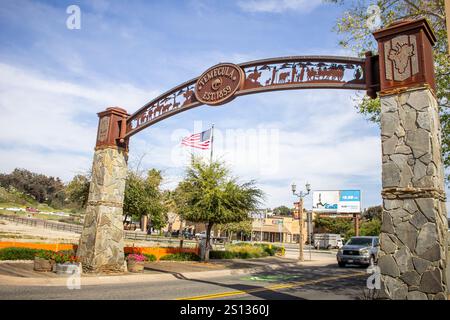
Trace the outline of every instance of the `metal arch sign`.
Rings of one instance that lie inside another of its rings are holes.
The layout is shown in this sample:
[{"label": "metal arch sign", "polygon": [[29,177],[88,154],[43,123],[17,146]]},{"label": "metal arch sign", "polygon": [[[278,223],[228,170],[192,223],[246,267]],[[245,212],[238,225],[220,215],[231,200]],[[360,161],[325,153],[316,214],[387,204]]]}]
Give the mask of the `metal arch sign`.
[{"label": "metal arch sign", "polygon": [[214,66],[205,71],[202,75],[179,85],[173,88],[151,101],[127,118],[126,125],[126,133],[122,138],[126,139],[149,126],[171,116],[198,106],[205,104],[214,106],[226,103],[241,95],[280,90],[305,89],[332,89],[377,90],[379,86],[376,76],[378,68],[378,56],[372,56],[366,53],[366,58],[362,58],[331,56],[298,56],[263,59],[239,64],[223,63]]}]

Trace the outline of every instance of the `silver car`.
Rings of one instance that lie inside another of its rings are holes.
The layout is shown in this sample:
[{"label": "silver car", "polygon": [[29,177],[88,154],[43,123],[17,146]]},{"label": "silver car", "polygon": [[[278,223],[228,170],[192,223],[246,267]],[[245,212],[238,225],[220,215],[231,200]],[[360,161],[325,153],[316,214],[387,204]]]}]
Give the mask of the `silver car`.
[{"label": "silver car", "polygon": [[338,250],[337,256],[337,260],[339,267],[344,267],[348,264],[355,264],[359,265],[372,266],[376,263],[379,244],[379,237],[375,236],[359,236],[355,237],[352,237],[343,247]]}]

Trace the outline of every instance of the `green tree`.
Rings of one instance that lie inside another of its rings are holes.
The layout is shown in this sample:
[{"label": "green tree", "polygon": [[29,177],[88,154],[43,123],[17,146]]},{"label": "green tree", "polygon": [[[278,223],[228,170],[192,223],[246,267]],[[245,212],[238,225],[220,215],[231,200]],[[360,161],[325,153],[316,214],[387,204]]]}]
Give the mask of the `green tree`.
[{"label": "green tree", "polygon": [[143,216],[148,216],[154,228],[159,229],[163,227],[167,221],[167,213],[168,209],[164,201],[163,194],[160,189],[162,178],[160,171],[153,169],[148,171],[147,175],[143,177],[133,172],[129,172],[126,183],[124,199],[124,222],[129,215],[136,219],[139,219]]},{"label": "green tree", "polygon": [[291,216],[292,214],[292,209],[291,209],[286,206],[282,205],[282,206],[277,207],[273,209],[273,213],[276,215],[287,216]]},{"label": "green tree", "polygon": [[339,218],[321,217],[317,216],[314,220],[314,225],[318,228],[320,233],[328,233],[345,235],[351,230],[353,229],[353,220],[346,218]]},{"label": "green tree", "polygon": [[364,210],[364,211],[362,214],[363,218],[368,220],[377,219],[381,220],[382,210],[383,212],[382,206],[380,205],[378,206],[376,206],[370,207]]},{"label": "green tree", "polygon": [[64,185],[60,178],[49,176],[42,174],[35,173],[25,169],[19,169],[17,168],[8,174],[0,174],[0,186],[1,186],[7,189],[12,187],[18,191],[30,196],[40,203],[45,203],[49,205],[54,205],[61,206],[64,201]]},{"label": "green tree", "polygon": [[[343,235],[346,241],[353,236],[355,236],[354,223],[353,219],[345,218],[335,218],[321,217],[317,217],[314,221],[316,227],[319,229],[320,233],[331,233]],[[360,236],[378,236],[380,232],[381,226],[381,220],[375,215],[371,218],[365,218],[360,221]],[[377,208],[376,206],[371,208]]]},{"label": "green tree", "polygon": [[[340,0],[326,0],[330,2],[342,5],[349,4],[348,8],[338,20],[335,26],[335,31],[344,37],[340,42],[341,47],[352,49],[357,55],[363,55],[365,51],[376,51],[377,46],[367,22],[371,20],[371,14],[367,12],[369,5],[373,3],[379,7],[382,26],[387,26],[398,19],[413,19],[425,17],[431,24],[437,38],[437,42],[433,50],[438,101],[440,106],[440,117],[442,128],[442,151],[445,167],[450,167],[450,59],[448,51],[447,34],[445,17],[444,0],[379,0],[375,2],[363,0],[354,1]],[[365,96],[356,108],[371,121],[379,122],[380,108],[380,99],[373,100]],[[446,176],[449,181],[450,176]]]},{"label": "green tree", "polygon": [[223,163],[216,161],[207,164],[194,157],[191,164],[187,169],[185,179],[179,185],[179,192],[182,192],[182,196],[178,197],[178,201],[182,202],[179,209],[181,217],[186,220],[194,222],[201,222],[206,224],[206,248],[204,257],[205,261],[209,261],[210,237],[212,227],[217,224],[225,224],[247,220],[249,212],[255,210],[259,204],[263,196],[263,192],[254,186],[254,181],[239,184],[236,179],[230,177],[230,173]]},{"label": "green tree", "polygon": [[224,232],[227,232],[229,240],[230,239],[231,240],[232,235],[240,233],[243,236],[251,236],[252,228],[252,221],[251,219],[247,219],[239,222],[235,222],[217,225],[217,228]]},{"label": "green tree", "polygon": [[373,218],[375,219],[367,220],[362,222],[360,228],[360,234],[363,236],[377,236],[380,234],[381,226],[381,220],[377,218]]},{"label": "green tree", "polygon": [[87,204],[89,193],[90,182],[91,178],[90,179],[90,174],[78,174],[68,183],[65,189],[66,196],[70,203],[74,204],[77,208],[85,208]]}]

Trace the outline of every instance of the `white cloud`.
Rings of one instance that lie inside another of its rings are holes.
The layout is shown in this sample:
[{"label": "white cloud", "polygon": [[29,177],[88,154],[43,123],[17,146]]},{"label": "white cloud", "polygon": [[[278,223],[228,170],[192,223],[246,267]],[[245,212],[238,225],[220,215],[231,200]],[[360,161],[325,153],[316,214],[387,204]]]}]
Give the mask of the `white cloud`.
[{"label": "white cloud", "polygon": [[1,172],[10,172],[16,168],[23,168],[32,171],[32,172],[43,173],[50,176],[59,177],[65,181],[69,181],[74,175],[86,173],[90,168],[92,164],[92,157],[61,152],[41,152],[37,150],[29,148],[15,147],[1,150],[0,165]]},{"label": "white cloud", "polygon": [[[139,89],[129,84],[123,83],[114,84],[102,81],[87,85],[81,85],[46,77],[44,74],[32,71],[21,67],[0,63],[0,109],[1,113],[0,122],[0,143],[7,150],[2,150],[0,167],[4,172],[18,166],[41,169],[43,173],[51,172],[56,175],[56,168],[62,169],[58,175],[68,177],[80,168],[84,170],[89,169],[94,146],[97,127],[97,118],[96,113],[103,110],[107,107],[117,105],[123,107],[131,112],[143,105],[150,98],[156,95],[155,91]],[[43,159],[47,159],[47,169],[45,167]]]},{"label": "white cloud", "polygon": [[265,12],[278,13],[288,11],[293,11],[306,13],[310,12],[323,2],[320,0],[245,0],[243,1],[238,1],[238,5],[242,10],[252,12]]}]

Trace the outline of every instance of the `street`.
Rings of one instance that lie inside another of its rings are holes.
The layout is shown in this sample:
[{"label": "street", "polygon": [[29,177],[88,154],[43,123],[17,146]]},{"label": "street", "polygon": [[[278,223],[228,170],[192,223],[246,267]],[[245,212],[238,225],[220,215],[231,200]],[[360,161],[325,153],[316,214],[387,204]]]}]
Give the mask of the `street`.
[{"label": "street", "polygon": [[155,300],[162,299],[190,299],[194,300],[217,299],[233,300],[248,299],[254,300],[265,299],[273,300],[312,299],[323,299],[344,300],[364,299],[367,275],[365,269],[357,267],[341,269],[334,263],[321,265],[302,265],[283,267],[273,270],[248,274],[237,274],[202,277],[192,276],[188,278],[179,273],[173,273],[175,278],[171,279],[112,284],[83,285],[82,279],[81,288],[71,290],[63,285],[54,286],[48,285],[13,285],[4,282],[0,287],[0,299],[130,299],[134,300],[147,299]]}]

